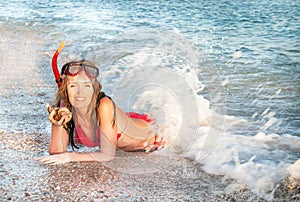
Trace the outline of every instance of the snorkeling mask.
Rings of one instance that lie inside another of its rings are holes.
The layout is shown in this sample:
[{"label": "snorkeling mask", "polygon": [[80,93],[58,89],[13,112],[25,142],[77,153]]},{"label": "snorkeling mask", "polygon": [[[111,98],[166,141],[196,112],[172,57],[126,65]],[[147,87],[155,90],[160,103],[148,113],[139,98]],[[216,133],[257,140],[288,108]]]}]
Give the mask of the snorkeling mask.
[{"label": "snorkeling mask", "polygon": [[59,47],[54,54],[52,58],[52,68],[55,78],[55,79],[58,86],[59,88],[62,82],[62,81],[61,75],[62,75],[75,76],[80,72],[83,70],[84,70],[86,74],[90,79],[95,78],[99,75],[99,71],[98,68],[91,63],[83,60],[79,62],[70,62],[64,65],[62,68],[61,74],[60,76],[57,64],[57,58],[64,46],[64,42],[62,42]]},{"label": "snorkeling mask", "polygon": [[61,70],[62,75],[75,76],[82,71],[85,71],[86,75],[91,79],[95,78],[99,75],[99,71],[97,67],[96,67],[91,64],[86,64],[89,63],[85,61],[81,61],[79,62],[70,62],[66,64],[62,67],[62,72]]}]

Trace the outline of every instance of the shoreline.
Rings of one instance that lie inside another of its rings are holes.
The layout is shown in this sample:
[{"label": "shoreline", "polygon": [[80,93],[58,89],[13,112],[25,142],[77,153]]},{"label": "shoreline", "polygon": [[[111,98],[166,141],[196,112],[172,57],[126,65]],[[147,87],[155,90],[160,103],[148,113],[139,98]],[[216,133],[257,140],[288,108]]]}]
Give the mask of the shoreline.
[{"label": "shoreline", "polygon": [[[6,201],[71,201],[176,201],[174,200],[184,201],[267,201],[254,194],[245,186],[232,191],[228,189],[232,181],[223,176],[210,175],[201,170],[201,166],[197,162],[184,158],[173,160],[169,158],[151,154],[150,161],[144,161],[148,154],[142,153],[128,153],[135,158],[119,158],[108,163],[92,162],[75,162],[59,165],[52,166],[48,165],[42,165],[33,159],[40,156],[47,154],[47,142],[49,137],[46,135],[30,133],[26,134],[22,133],[18,134],[1,132],[0,137],[3,143],[0,147],[1,159],[0,165],[1,181],[1,200]],[[274,193],[274,201],[296,201],[300,199],[300,185],[290,190],[288,179],[285,179],[276,186]],[[141,161],[146,162],[145,168],[155,167],[139,174],[131,174],[136,171],[127,172],[119,171],[113,168],[121,169],[119,167],[127,168],[129,162],[131,167],[141,169],[132,165],[141,165]],[[120,156],[125,155],[121,151]]]}]

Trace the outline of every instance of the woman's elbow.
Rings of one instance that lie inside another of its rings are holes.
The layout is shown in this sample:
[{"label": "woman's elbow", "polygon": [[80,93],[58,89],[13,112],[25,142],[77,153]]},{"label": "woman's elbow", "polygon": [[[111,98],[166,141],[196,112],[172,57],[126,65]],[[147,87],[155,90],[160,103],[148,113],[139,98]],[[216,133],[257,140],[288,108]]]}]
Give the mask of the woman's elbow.
[{"label": "woman's elbow", "polygon": [[115,156],[116,155],[109,155],[108,157],[107,155],[106,161],[110,161],[114,160]]},{"label": "woman's elbow", "polygon": [[115,158],[115,154],[109,154],[101,152],[96,152],[94,153],[88,153],[90,157],[90,160],[94,161],[105,162],[113,160]]},{"label": "woman's elbow", "polygon": [[51,156],[52,155],[64,153],[67,151],[61,150],[56,149],[50,148],[49,147],[48,152]]},{"label": "woman's elbow", "polygon": [[104,161],[110,161],[114,160],[115,156],[115,154],[106,154],[102,157],[104,157],[103,160]]}]

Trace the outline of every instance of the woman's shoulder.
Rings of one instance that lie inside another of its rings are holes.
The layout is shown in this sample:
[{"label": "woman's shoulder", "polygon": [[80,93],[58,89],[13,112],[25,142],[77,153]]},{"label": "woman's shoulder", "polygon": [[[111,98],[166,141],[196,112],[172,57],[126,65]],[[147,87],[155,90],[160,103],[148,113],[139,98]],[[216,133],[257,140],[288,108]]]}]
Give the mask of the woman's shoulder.
[{"label": "woman's shoulder", "polygon": [[113,101],[109,98],[108,97],[104,97],[102,98],[101,98],[99,106],[97,110],[98,117],[101,125],[104,124],[108,124],[112,123],[114,126],[115,122],[115,105]]},{"label": "woman's shoulder", "polygon": [[108,97],[104,97],[100,99],[100,102],[98,110],[100,112],[108,112],[114,110],[115,106],[113,101],[109,98]]},{"label": "woman's shoulder", "polygon": [[97,104],[96,106],[97,108],[102,105],[102,106],[105,105],[107,106],[108,105],[114,104],[113,103],[112,99],[103,92],[100,92],[97,97]]},{"label": "woman's shoulder", "polygon": [[104,97],[100,99],[100,106],[103,105],[112,105],[113,103],[113,101],[108,97]]}]

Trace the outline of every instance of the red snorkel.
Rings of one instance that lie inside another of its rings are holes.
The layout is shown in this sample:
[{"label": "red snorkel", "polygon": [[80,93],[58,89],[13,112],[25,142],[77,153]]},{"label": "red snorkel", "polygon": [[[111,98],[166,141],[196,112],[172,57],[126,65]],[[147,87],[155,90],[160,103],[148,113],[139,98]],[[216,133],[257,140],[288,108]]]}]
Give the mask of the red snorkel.
[{"label": "red snorkel", "polygon": [[58,68],[57,63],[57,58],[62,49],[63,49],[64,45],[64,41],[62,42],[61,43],[59,47],[54,54],[52,58],[52,68],[55,78],[56,82],[58,86],[59,88],[60,86],[62,81],[61,78]]}]

